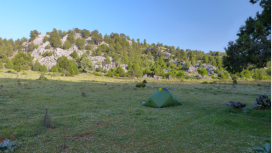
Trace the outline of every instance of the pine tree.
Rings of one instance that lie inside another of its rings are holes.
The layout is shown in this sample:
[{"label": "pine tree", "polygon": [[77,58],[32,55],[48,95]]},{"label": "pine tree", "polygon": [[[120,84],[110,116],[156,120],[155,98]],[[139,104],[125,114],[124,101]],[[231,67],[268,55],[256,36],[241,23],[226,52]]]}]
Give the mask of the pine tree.
[{"label": "pine tree", "polygon": [[80,56],[78,55],[76,50],[74,50],[74,52],[69,55],[75,59],[76,59]]},{"label": "pine tree", "polygon": [[111,62],[108,56],[105,61],[106,64],[110,64]]},{"label": "pine tree", "polygon": [[40,69],[41,72],[48,72],[48,70],[46,66],[44,65],[42,65],[42,67]]},{"label": "pine tree", "polygon": [[21,52],[17,53],[13,59],[13,69],[17,71],[18,72],[20,72],[22,70],[27,70],[29,69],[31,64],[32,64],[33,57],[31,57],[30,53],[28,54],[22,53],[24,52]]},{"label": "pine tree", "polygon": [[4,67],[2,61],[0,61],[0,69],[3,69]]},{"label": "pine tree", "polygon": [[63,45],[63,49],[68,49],[72,47],[72,45],[70,41],[68,40],[67,39]]},{"label": "pine tree", "polygon": [[8,69],[12,69],[13,67],[13,62],[12,64],[11,60],[8,59],[7,62],[8,63],[4,66]]},{"label": "pine tree", "polygon": [[33,66],[33,71],[40,71],[42,66],[38,60],[37,59]]},{"label": "pine tree", "polygon": [[51,67],[51,72],[57,72],[57,66],[55,65]]},{"label": "pine tree", "polygon": [[120,77],[124,77],[125,76],[125,72],[123,68],[119,66],[118,66],[116,70],[116,73],[118,73]]}]

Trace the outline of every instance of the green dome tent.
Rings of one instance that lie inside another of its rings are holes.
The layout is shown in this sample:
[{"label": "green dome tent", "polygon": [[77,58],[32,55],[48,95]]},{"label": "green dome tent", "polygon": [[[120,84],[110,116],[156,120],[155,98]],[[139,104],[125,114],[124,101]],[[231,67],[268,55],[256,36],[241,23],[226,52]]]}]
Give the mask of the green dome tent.
[{"label": "green dome tent", "polygon": [[177,98],[176,96],[171,93],[168,89],[164,88],[161,88],[151,96],[147,102],[142,105],[147,106],[160,108],[163,107],[174,106],[181,105],[181,103]]}]

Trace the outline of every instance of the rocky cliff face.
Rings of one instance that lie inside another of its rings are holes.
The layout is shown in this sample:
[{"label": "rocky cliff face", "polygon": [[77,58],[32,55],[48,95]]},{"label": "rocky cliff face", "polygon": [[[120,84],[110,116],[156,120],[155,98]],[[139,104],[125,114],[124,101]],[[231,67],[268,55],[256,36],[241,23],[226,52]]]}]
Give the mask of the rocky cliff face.
[{"label": "rocky cliff face", "polygon": [[[43,43],[44,36],[51,37],[48,35],[39,34],[33,41],[34,45],[38,45],[38,48],[33,50],[31,54],[34,58],[34,63],[37,59],[42,65],[46,65],[48,69],[51,69],[51,67],[57,64],[57,59],[63,55],[67,57],[68,59],[72,59],[73,58],[69,55],[74,52],[73,51],[77,52],[79,56],[81,56],[85,53],[87,53],[87,50],[79,50],[77,46],[75,45],[74,45],[70,48],[66,50],[65,50],[61,48],[55,48],[45,49],[46,46],[49,45],[51,46],[49,41],[47,41]],[[117,67],[117,63],[113,62],[113,61],[112,57],[109,57],[111,61],[110,65],[105,63],[106,58],[102,56],[89,56],[89,57],[92,61],[94,65],[95,70],[100,66],[101,66],[103,70],[110,70],[111,68],[115,68]],[[44,57],[42,55],[46,52],[53,52],[52,56],[48,56]],[[63,45],[68,38],[68,34],[61,39],[62,43]],[[121,67],[126,71],[127,71],[128,64],[120,64]],[[75,33],[75,39],[80,38],[82,38],[80,33]],[[24,52],[26,49],[30,43],[31,42],[24,42],[23,44],[25,48]],[[92,38],[90,37],[89,37],[85,39],[86,43],[86,45],[90,42]],[[94,45],[93,50],[97,49],[98,45]],[[109,46],[107,43],[103,42],[99,44],[100,45],[105,44]]]}]

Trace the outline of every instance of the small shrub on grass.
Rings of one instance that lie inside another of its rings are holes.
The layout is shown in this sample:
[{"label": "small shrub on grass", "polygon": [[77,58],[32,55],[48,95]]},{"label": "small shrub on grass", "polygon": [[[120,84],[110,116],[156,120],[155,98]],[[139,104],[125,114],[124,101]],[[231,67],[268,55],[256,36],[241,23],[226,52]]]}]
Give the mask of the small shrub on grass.
[{"label": "small shrub on grass", "polygon": [[147,85],[144,83],[139,83],[135,85],[137,86],[135,87],[139,87],[137,88],[143,87],[143,88]]},{"label": "small shrub on grass", "polygon": [[207,81],[203,81],[202,84],[208,84],[208,82]]},{"label": "small shrub on grass", "polygon": [[216,84],[218,82],[214,81],[212,82],[209,83],[211,84]]},{"label": "small shrub on grass", "polygon": [[102,73],[97,72],[93,72],[94,75],[97,76],[102,76]]},{"label": "small shrub on grass", "polygon": [[146,79],[145,81],[144,79],[143,83],[147,83]]},{"label": "small shrub on grass", "polygon": [[233,80],[233,84],[237,84],[238,83],[237,80]]},{"label": "small shrub on grass", "polygon": [[8,70],[7,73],[13,73],[13,71],[12,70]]},{"label": "small shrub on grass", "polygon": [[186,75],[185,79],[189,79],[190,78],[189,75]]},{"label": "small shrub on grass", "polygon": [[48,79],[43,75],[45,74],[41,74],[39,78],[37,80],[43,81],[47,81]]}]

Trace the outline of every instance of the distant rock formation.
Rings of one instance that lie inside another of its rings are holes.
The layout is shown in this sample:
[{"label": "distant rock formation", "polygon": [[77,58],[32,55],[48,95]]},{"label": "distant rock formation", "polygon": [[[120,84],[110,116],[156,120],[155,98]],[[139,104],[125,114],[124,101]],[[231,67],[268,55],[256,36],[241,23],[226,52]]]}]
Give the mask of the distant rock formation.
[{"label": "distant rock formation", "polygon": [[[57,59],[62,56],[64,55],[65,56],[69,59],[74,59],[69,55],[72,54],[75,50],[79,56],[81,56],[85,53],[87,53],[87,50],[79,50],[77,46],[76,45],[72,45],[72,47],[68,49],[56,48],[45,49],[46,46],[51,46],[49,41],[43,42],[44,37],[46,36],[50,39],[50,35],[46,35],[40,34],[33,40],[34,45],[38,45],[38,48],[33,50],[30,54],[35,58],[33,59],[34,63],[37,59],[42,65],[44,64],[49,70],[53,66],[57,64]],[[112,68],[117,68],[118,64],[115,62],[113,62],[113,58],[109,57],[111,61],[111,63],[106,65],[105,60],[106,58],[102,56],[89,56],[89,57],[92,61],[94,65],[95,71],[100,65],[103,70],[109,70]],[[24,48],[23,52],[28,50],[26,49],[30,43],[29,41],[23,43]],[[98,49],[96,48],[100,45],[106,44],[108,46],[110,45],[104,42],[102,42],[98,45],[93,45],[93,50]],[[42,55],[46,52],[53,52],[52,56],[48,56],[44,57]],[[121,67],[127,72],[128,65],[126,64],[120,64]],[[62,45],[64,44],[68,37],[68,34],[61,39]],[[75,33],[74,37],[75,39],[80,38],[82,38],[81,34],[79,33]],[[85,39],[86,43],[85,46],[90,42],[92,38],[90,37],[89,37]]]},{"label": "distant rock formation", "polygon": [[[204,68],[208,71],[208,75],[211,75],[212,74],[217,76],[217,74],[213,71],[217,69],[215,66],[208,64],[203,64],[203,68]],[[185,71],[192,73],[197,73],[197,69],[199,68],[199,64],[195,64],[197,65],[191,66]]]}]

